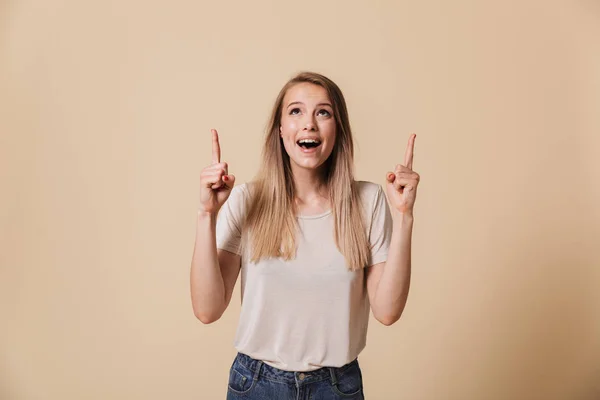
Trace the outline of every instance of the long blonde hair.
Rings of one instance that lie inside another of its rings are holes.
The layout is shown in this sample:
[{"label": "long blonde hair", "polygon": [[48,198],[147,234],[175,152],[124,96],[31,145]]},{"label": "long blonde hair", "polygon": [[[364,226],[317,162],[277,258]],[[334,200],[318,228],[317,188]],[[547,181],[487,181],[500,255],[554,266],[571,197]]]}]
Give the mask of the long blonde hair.
[{"label": "long blonde hair", "polygon": [[302,72],[291,79],[284,85],[276,99],[268,125],[263,152],[263,162],[255,179],[250,183],[251,193],[245,227],[249,231],[251,261],[256,262],[263,258],[278,257],[289,260],[295,257],[296,251],[295,233],[298,227],[294,182],[289,156],[285,150],[280,135],[280,129],[283,99],[288,89],[299,83],[306,82],[322,86],[327,92],[333,108],[336,128],[334,149],[324,165],[324,183],[328,190],[335,227],[335,239],[338,249],[344,256],[350,270],[355,271],[367,265],[370,250],[358,189],[358,184],[354,179],[354,146],[346,104],[342,92],[336,84],[325,76],[311,72]]}]

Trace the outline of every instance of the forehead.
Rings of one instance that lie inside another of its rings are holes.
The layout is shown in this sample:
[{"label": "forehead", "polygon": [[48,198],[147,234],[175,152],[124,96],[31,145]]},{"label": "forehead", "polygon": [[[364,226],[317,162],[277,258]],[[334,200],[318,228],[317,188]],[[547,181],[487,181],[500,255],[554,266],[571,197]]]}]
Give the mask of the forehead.
[{"label": "forehead", "polygon": [[321,86],[311,83],[303,82],[294,85],[288,89],[284,97],[283,103],[286,105],[292,102],[300,101],[306,104],[313,103],[330,102],[326,89]]}]

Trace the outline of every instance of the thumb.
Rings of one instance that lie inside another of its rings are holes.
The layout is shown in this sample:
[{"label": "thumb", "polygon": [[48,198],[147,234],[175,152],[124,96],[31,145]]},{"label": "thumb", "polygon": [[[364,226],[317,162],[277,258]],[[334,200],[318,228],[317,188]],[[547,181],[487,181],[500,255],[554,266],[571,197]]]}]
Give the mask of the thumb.
[{"label": "thumb", "polygon": [[230,189],[232,189],[235,183],[235,177],[233,174],[229,174],[224,176],[224,180],[226,184],[226,186]]},{"label": "thumb", "polygon": [[388,172],[386,176],[386,179],[388,183],[390,183],[394,182],[395,178],[395,174],[391,172]]}]

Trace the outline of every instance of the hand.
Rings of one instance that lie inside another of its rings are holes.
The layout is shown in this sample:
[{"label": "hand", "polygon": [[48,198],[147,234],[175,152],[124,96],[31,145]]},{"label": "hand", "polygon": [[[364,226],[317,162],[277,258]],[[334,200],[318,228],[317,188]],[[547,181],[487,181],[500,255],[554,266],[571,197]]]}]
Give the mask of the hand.
[{"label": "hand", "polygon": [[402,214],[408,214],[412,215],[414,205],[416,198],[417,187],[421,176],[412,170],[414,145],[416,134],[411,134],[405,155],[405,159],[404,164],[400,164],[396,165],[394,172],[388,172],[387,177],[387,188],[388,198],[393,209]]},{"label": "hand", "polygon": [[199,211],[214,214],[216,215],[229,196],[234,185],[236,176],[228,174],[228,165],[224,162],[220,162],[220,148],[218,134],[215,129],[211,129],[212,135],[212,164],[202,170],[200,182],[200,200]]}]

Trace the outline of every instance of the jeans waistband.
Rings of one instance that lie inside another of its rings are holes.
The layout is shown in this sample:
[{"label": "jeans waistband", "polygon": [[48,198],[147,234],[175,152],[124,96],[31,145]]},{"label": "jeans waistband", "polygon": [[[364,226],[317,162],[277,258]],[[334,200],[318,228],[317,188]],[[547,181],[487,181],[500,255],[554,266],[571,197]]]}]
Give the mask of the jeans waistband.
[{"label": "jeans waistband", "polygon": [[302,382],[307,383],[320,381],[331,378],[332,384],[337,384],[338,379],[348,371],[348,369],[354,365],[358,365],[358,358],[340,367],[323,367],[316,370],[303,372],[287,371],[276,368],[269,365],[260,360],[255,359],[239,351],[235,360],[253,372],[257,378],[261,376],[268,380],[290,383]]}]

